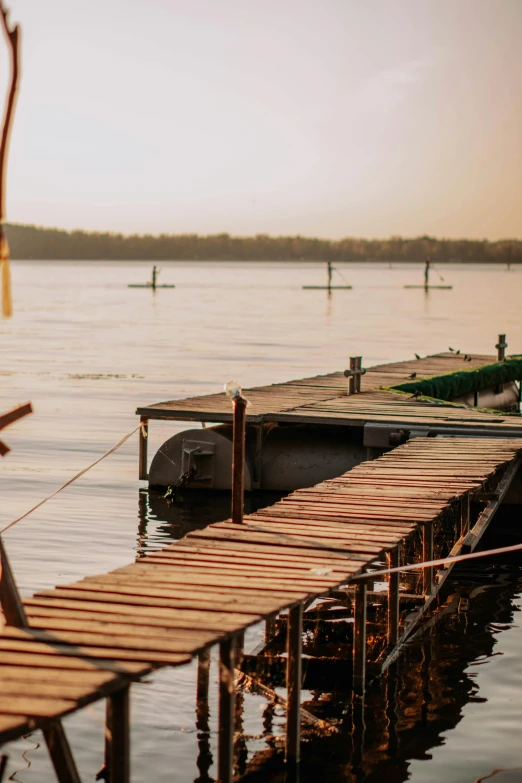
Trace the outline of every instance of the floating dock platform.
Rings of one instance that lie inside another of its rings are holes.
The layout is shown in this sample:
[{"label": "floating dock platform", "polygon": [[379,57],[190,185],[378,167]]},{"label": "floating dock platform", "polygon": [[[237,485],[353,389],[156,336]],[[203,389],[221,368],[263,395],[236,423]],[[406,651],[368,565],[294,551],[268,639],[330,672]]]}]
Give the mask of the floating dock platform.
[{"label": "floating dock platform", "polygon": [[[250,404],[246,411],[247,433],[245,487],[251,489],[294,490],[334,476],[415,436],[450,436],[519,437],[522,433],[522,418],[482,408],[505,405],[512,410],[518,410],[520,390],[512,383],[501,388],[486,388],[449,403],[390,391],[389,387],[473,370],[498,363],[496,356],[448,352],[409,361],[389,363],[368,368],[359,378],[360,392],[349,394],[349,384],[344,371],[244,390]],[[175,485],[183,476],[192,473],[186,484],[197,488],[230,489],[230,481],[232,405],[225,393],[221,393],[153,404],[136,409],[143,425],[140,443],[140,476],[154,486]],[[216,426],[182,432],[167,441],[155,456],[149,470],[147,451],[147,428],[152,420],[166,420],[211,423]]]}]

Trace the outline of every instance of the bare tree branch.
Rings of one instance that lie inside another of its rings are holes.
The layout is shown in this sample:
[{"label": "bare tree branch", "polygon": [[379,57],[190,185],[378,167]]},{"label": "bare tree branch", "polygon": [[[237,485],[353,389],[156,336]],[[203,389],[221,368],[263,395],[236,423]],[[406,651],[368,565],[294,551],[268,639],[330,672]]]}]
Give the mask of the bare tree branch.
[{"label": "bare tree branch", "polygon": [[4,230],[5,208],[5,180],[7,151],[18,86],[19,72],[19,26],[10,27],[8,19],[8,12],[4,5],[4,0],[0,0],[0,19],[9,45],[11,57],[11,79],[0,139],[0,261],[2,269],[2,310],[4,317],[10,317],[12,313],[12,307],[9,262],[9,250]]}]

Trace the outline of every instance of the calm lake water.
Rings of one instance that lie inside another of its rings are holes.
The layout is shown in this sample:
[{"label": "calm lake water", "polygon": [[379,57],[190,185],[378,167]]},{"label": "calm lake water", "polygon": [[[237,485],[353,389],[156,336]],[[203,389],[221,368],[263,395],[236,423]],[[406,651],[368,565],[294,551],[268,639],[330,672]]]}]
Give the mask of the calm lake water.
[{"label": "calm lake water", "polygon": [[[522,269],[446,266],[439,270],[454,290],[403,290],[403,285],[422,281],[421,265],[340,265],[340,273],[354,286],[352,291],[303,291],[300,286],[325,283],[324,264],[163,263],[159,282],[176,283],[176,288],[155,291],[126,288],[150,277],[151,263],[84,263],[14,262],[13,275],[15,317],[0,323],[2,361],[0,366],[2,410],[31,399],[35,413],[6,432],[5,439],[12,449],[1,465],[1,526],[26,510],[104,452],[136,425],[136,405],[222,390],[223,383],[235,377],[245,386],[287,380],[344,368],[350,355],[362,355],[365,366],[453,348],[493,354],[499,331],[507,333],[510,352],[522,352]],[[471,782],[500,767],[522,767],[522,635],[518,592],[522,584],[522,570],[513,562],[475,566],[458,576],[466,595],[427,641],[411,652],[411,682],[404,668],[371,691],[361,758],[348,752],[348,727],[337,741],[317,737],[304,744],[304,780],[361,781]],[[137,441],[135,435],[114,455],[6,534],[5,542],[23,594],[128,564],[137,554],[168,543],[190,526],[228,516],[227,500],[211,505],[202,497],[195,506],[179,504],[170,510],[160,498],[149,498],[137,478]],[[198,735],[195,725],[195,666],[158,672],[145,684],[132,686],[133,782],[209,780],[197,769]],[[271,735],[283,732],[284,716],[261,697],[245,695],[243,724],[249,763],[264,758],[251,779],[267,782],[281,776],[280,755],[273,754]],[[91,781],[102,764],[104,705],[100,703],[65,721],[83,780]],[[8,746],[10,779],[30,783],[55,781],[45,749],[37,734]],[[170,435],[187,426],[151,423],[150,454]],[[212,671],[210,751],[216,755],[216,668]],[[337,717],[344,709],[341,696],[321,704],[322,717]],[[425,711],[418,714],[408,702],[417,687],[426,688]],[[246,641],[253,646],[260,637],[261,629],[252,630]],[[304,693],[306,700],[321,700],[321,694]],[[379,718],[383,703],[392,706]]]}]

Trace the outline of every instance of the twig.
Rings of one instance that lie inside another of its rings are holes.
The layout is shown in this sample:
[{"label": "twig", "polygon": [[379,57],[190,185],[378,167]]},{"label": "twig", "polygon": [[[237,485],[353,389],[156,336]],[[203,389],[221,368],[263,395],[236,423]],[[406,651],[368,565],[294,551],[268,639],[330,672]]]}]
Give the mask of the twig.
[{"label": "twig", "polygon": [[5,176],[7,151],[18,86],[19,74],[19,26],[10,27],[8,20],[8,12],[5,7],[3,0],[0,0],[0,18],[9,45],[11,57],[11,79],[2,128],[0,143],[0,262],[2,266],[2,311],[4,317],[10,317],[12,313],[12,306],[9,263],[9,250],[4,230],[5,208]]}]

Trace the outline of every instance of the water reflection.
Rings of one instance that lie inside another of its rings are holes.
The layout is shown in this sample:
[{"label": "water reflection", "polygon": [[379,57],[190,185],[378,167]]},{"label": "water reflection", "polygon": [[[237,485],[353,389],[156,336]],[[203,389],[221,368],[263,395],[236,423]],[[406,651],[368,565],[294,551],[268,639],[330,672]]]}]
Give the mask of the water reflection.
[{"label": "water reflection", "polygon": [[[139,491],[138,504],[138,532],[136,549],[138,558],[185,536],[191,531],[203,529],[210,524],[230,518],[230,492],[203,492],[196,490],[186,490],[177,494],[173,499],[165,497],[165,491],[149,490]],[[282,497],[282,493],[272,492],[258,492],[245,495],[245,513],[247,514],[274,503]]]}]

